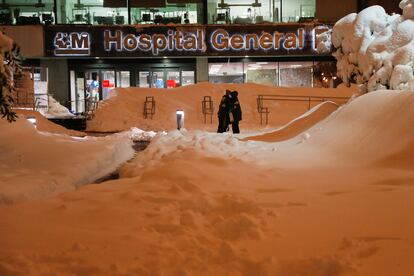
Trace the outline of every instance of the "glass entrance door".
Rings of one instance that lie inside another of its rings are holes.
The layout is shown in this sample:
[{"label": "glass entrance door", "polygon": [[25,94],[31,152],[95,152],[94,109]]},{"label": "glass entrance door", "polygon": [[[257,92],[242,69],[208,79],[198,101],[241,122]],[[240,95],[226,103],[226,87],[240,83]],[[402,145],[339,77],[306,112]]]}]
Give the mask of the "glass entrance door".
[{"label": "glass entrance door", "polygon": [[130,71],[118,71],[107,69],[103,70],[89,70],[85,71],[85,86],[86,98],[90,97],[96,100],[104,100],[112,96],[111,92],[114,88],[119,87],[130,87]]},{"label": "glass entrance door", "polygon": [[130,71],[117,71],[116,74],[116,87],[120,87],[125,88],[130,87],[131,82],[130,77]]},{"label": "glass entrance door", "polygon": [[86,94],[85,98],[97,101],[100,99],[100,90],[101,84],[100,86],[99,70],[91,70],[85,72],[85,94]]},{"label": "glass entrance door", "polygon": [[173,88],[181,86],[180,70],[178,68],[176,69],[167,69],[165,70],[166,78],[166,88]]},{"label": "glass entrance door", "polygon": [[101,75],[102,83],[101,81],[102,91],[102,99],[104,100],[112,96],[111,91],[116,87],[115,84],[115,71],[113,70],[103,70],[101,71]]},{"label": "glass entrance door", "polygon": [[151,74],[151,79],[150,86],[156,88],[163,88],[165,87],[165,83],[164,70],[155,70],[150,72]]},{"label": "glass entrance door", "polygon": [[71,106],[72,112],[79,114],[84,113],[88,107],[88,103],[106,99],[111,97],[113,89],[117,87],[129,87],[131,83],[131,71],[127,70],[103,69],[91,69],[87,70],[81,70],[77,71],[73,70],[70,71]]},{"label": "glass entrance door", "polygon": [[[139,83],[139,87],[165,88],[173,88],[194,83],[194,75],[195,75],[194,71],[188,70],[190,71],[183,71],[179,68],[152,68],[140,71],[139,71],[138,75]],[[185,83],[182,82],[185,80]]]}]

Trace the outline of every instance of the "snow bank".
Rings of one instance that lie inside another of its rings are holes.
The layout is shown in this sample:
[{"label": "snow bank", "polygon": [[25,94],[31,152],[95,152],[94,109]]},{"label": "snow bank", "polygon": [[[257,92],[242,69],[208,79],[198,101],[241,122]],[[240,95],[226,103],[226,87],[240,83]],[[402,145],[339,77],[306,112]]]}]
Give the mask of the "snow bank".
[{"label": "snow bank", "polygon": [[121,178],[101,185],[89,185],[47,200],[14,205],[0,208],[0,268],[3,274],[32,275],[52,274],[145,275],[412,275],[414,221],[412,220],[414,165],[414,92],[396,91],[392,93],[381,91],[360,96],[302,134],[283,142],[239,141],[240,135],[210,133],[202,131],[175,131],[156,135],[148,148],[121,169]]},{"label": "snow bank", "polygon": [[338,49],[334,54],[337,60],[338,76],[346,83],[354,82],[365,85],[361,88],[366,91],[371,91],[388,89],[395,90],[402,90],[413,89],[414,85],[414,77],[413,73],[414,61],[414,8],[411,0],[405,0],[400,2],[400,6],[403,10],[403,16],[394,14],[392,15],[387,14],[383,8],[379,6],[373,6],[365,9],[358,14],[353,13],[346,16],[337,22],[333,28],[332,37],[332,43]]},{"label": "snow bank", "polygon": [[145,131],[138,128],[132,128],[131,131],[131,139],[134,141],[149,141],[153,139],[156,135],[157,133],[153,131]]},{"label": "snow bank", "polygon": [[83,132],[74,130],[66,129],[66,128],[54,123],[50,121],[46,118],[40,113],[36,111],[23,109],[14,109],[15,112],[24,119],[25,118],[31,117],[32,118],[36,118],[36,127],[38,131],[53,133],[58,134],[65,134],[71,136],[77,136],[81,137],[87,135]]},{"label": "snow bank", "polygon": [[87,184],[114,171],[118,165],[131,158],[134,152],[131,146],[131,141],[128,134],[123,134],[102,138],[75,138],[64,135],[60,135],[37,131],[27,120],[21,118],[15,123],[8,123],[4,120],[0,120],[0,204],[17,202],[48,197],[63,192],[71,190],[82,185]]},{"label": "snow bank", "polygon": [[[285,127],[280,138],[277,133],[264,134],[259,140],[257,136],[207,133],[202,131],[173,131],[166,134],[160,134],[155,137],[149,147],[132,162],[124,168],[122,174],[129,177],[139,175],[144,166],[151,166],[166,156],[189,149],[201,151],[204,156],[227,158],[237,158],[252,163],[272,168],[322,167],[355,166],[365,166],[378,162],[387,162],[384,160],[392,160],[392,156],[398,156],[414,152],[414,128],[410,127],[414,124],[414,92],[404,91],[389,94],[385,91],[378,91],[357,98],[334,112],[331,104],[325,104],[302,116]],[[394,166],[413,166],[406,158],[396,160]],[[391,114],[405,114],[397,120]],[[306,130],[315,121],[320,121],[310,129]],[[321,121],[327,113],[331,113],[325,120]],[[135,165],[137,169],[136,173],[131,173]],[[274,140],[282,142],[266,143]]]},{"label": "snow bank", "polygon": [[[102,102],[92,120],[88,122],[87,131],[113,132],[127,130],[134,127],[146,130],[155,130],[159,131],[176,129],[176,109],[183,109],[185,113],[185,128],[213,131],[217,131],[217,107],[226,89],[239,91],[239,97],[243,113],[243,120],[240,124],[242,132],[248,129],[260,129],[260,116],[257,110],[257,95],[261,94],[311,96],[334,97],[349,97],[356,92],[356,88],[325,89],[272,87],[249,83],[245,84],[221,84],[199,83],[194,85],[170,89],[134,88],[116,89],[115,96]],[[309,102],[270,101],[265,103],[270,112],[269,119],[269,125],[274,127],[283,125],[307,111]],[[213,101],[214,110],[212,118],[212,125],[210,119],[207,115],[207,124],[204,123],[204,117],[202,113],[202,101],[204,96],[210,96]],[[143,112],[145,96],[154,96],[156,104],[153,119],[144,119]]]},{"label": "snow bank", "polygon": [[39,111],[46,117],[59,117],[57,118],[66,117],[74,117],[75,115],[70,112],[67,108],[63,106],[52,97],[53,96],[48,95],[48,109],[44,111],[43,110]]},{"label": "snow bank", "polygon": [[317,123],[321,121],[327,117],[338,108],[338,105],[332,102],[323,102],[310,110],[301,116],[293,120],[284,126],[274,131],[256,136],[251,136],[241,141],[245,141],[252,140],[257,141],[274,142],[286,140],[294,137],[304,132],[311,127]]}]

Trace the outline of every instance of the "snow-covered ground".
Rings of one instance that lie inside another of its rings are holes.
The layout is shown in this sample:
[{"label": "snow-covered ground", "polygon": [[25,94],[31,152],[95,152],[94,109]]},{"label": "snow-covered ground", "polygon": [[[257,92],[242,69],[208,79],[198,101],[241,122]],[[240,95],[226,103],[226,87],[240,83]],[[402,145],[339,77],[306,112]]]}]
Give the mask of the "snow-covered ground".
[{"label": "snow-covered ground", "polygon": [[[80,138],[68,136],[72,131],[64,130],[61,134],[57,134],[62,128],[49,122],[38,113],[19,111],[20,116],[17,122],[9,123],[4,120],[0,120],[0,205],[5,204],[48,197],[64,192],[89,183],[112,172],[121,164],[133,157],[134,153],[129,133],[122,133],[112,137],[98,138],[88,137]],[[36,115],[38,124],[43,131],[36,130],[30,122],[26,120],[23,114]]]},{"label": "snow-covered ground", "polygon": [[[359,97],[339,109],[323,104],[285,126],[263,136],[220,134],[198,130],[173,131],[156,134],[148,148],[120,169],[120,179],[97,185],[87,185],[52,198],[0,207],[0,272],[8,274],[171,275],[411,275],[414,271],[412,264],[414,253],[413,189],[414,177],[414,91],[380,91]],[[284,135],[294,132],[292,139],[280,141],[279,131]],[[153,136],[135,129],[135,137]],[[52,163],[45,160],[39,167],[45,168]],[[10,133],[11,137],[16,137],[17,133]],[[75,151],[88,152],[83,148]]]}]

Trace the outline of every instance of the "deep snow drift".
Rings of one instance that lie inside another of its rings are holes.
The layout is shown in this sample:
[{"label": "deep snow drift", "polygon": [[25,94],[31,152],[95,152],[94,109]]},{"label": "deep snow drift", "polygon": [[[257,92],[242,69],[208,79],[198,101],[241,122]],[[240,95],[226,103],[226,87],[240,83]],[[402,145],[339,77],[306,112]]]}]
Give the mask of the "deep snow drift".
[{"label": "deep snow drift", "polygon": [[[120,134],[116,136],[104,138],[95,138],[91,137],[77,138],[61,134],[53,134],[49,132],[42,132],[35,129],[21,114],[20,118],[14,123],[9,123],[3,119],[0,122],[0,204],[17,202],[47,197],[66,191],[72,190],[82,185],[87,184],[114,171],[119,165],[133,157],[134,153],[131,140],[128,133]],[[37,115],[39,125],[47,129],[52,129],[55,133],[61,130],[58,126],[43,121],[42,116],[38,113],[30,112],[31,115]]]},{"label": "deep snow drift", "polygon": [[402,0],[400,6],[403,10],[403,16],[395,14],[391,15],[387,14],[381,6],[373,6],[365,9],[358,14],[353,13],[346,16],[337,22],[333,28],[332,37],[332,43],[338,50],[333,54],[337,59],[338,76],[346,83],[353,82],[364,85],[363,89],[369,91],[388,89],[401,90],[410,89],[414,89],[414,77],[413,73],[414,61],[414,8],[412,0]]},{"label": "deep snow drift", "polygon": [[414,209],[414,162],[414,92],[382,91],[361,96],[333,113],[321,122],[294,138],[279,142],[240,141],[237,136],[196,131],[175,131],[157,135],[148,148],[121,169],[121,179],[100,185],[89,185],[51,199],[9,206],[0,208],[0,271],[9,274],[172,275],[411,275],[413,271],[412,261],[414,257],[414,223],[412,216]]},{"label": "deep snow drift", "polygon": [[[243,84],[223,84],[199,83],[194,85],[171,89],[137,88],[116,89],[115,96],[101,103],[92,121],[88,122],[88,130],[106,132],[129,130],[132,127],[138,127],[145,130],[172,130],[176,128],[176,109],[183,109],[185,113],[185,128],[191,130],[197,129],[213,131],[217,130],[217,107],[226,89],[239,91],[239,98],[243,114],[243,119],[240,124],[241,131],[264,128],[260,124],[260,116],[257,110],[256,95],[288,95],[334,97],[344,97],[348,98],[356,92],[356,87],[331,89],[303,88],[294,88],[272,87],[249,83]],[[269,127],[279,127],[304,113],[308,110],[308,102],[288,101],[268,101],[264,103],[269,109]],[[207,117],[208,124],[204,124],[201,102],[204,96],[211,96],[214,106],[213,123],[209,124],[209,117]],[[156,104],[154,119],[144,119],[143,112],[145,96],[154,96]],[[321,102],[312,102],[311,106],[315,106]],[[342,105],[347,99],[339,101]]]}]

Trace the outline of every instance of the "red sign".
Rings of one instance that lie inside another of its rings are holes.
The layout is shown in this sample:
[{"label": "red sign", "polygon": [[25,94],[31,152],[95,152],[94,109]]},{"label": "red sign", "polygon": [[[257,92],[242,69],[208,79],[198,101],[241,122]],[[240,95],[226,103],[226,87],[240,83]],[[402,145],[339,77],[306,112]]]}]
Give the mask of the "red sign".
[{"label": "red sign", "polygon": [[110,81],[108,80],[103,80],[102,85],[104,87],[110,87]]},{"label": "red sign", "polygon": [[173,80],[169,79],[168,81],[167,79],[167,87],[169,88],[173,88],[177,87],[177,84],[175,80]]}]

